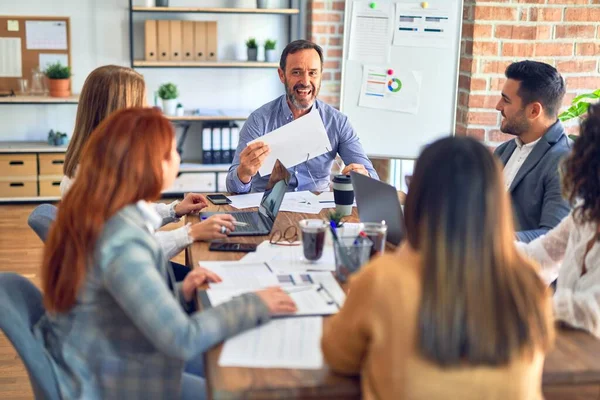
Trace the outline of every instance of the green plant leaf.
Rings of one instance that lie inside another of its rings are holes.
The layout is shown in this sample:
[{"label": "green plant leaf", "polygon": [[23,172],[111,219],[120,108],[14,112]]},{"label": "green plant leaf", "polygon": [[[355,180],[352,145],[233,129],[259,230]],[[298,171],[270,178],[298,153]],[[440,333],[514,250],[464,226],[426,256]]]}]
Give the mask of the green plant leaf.
[{"label": "green plant leaf", "polygon": [[258,45],[255,38],[254,37],[250,37],[246,42],[246,44],[247,48],[252,49],[258,48]]},{"label": "green plant leaf", "polygon": [[158,95],[161,99],[166,100],[168,100],[177,99],[179,95],[178,89],[176,85],[172,83],[165,83],[160,86],[158,91]]},{"label": "green plant leaf", "polygon": [[48,65],[44,72],[48,79],[67,79],[71,77],[71,71],[69,66],[63,66],[60,62],[56,62],[56,63]]},{"label": "green plant leaf", "polygon": [[578,103],[583,99],[596,99],[600,98],[600,90],[598,90],[592,93],[583,94],[576,97],[572,100],[572,104],[574,104]]},{"label": "green plant leaf", "polygon": [[265,48],[265,50],[274,50],[276,46],[277,41],[275,40],[267,39],[264,46]]}]

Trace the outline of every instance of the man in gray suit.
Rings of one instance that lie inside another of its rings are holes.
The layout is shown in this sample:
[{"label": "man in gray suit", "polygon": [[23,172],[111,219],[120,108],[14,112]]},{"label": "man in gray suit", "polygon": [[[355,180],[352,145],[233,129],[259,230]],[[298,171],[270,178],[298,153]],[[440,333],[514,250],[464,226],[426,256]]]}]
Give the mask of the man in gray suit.
[{"label": "man in gray suit", "polygon": [[559,173],[559,162],[570,150],[572,144],[557,116],[565,93],[565,87],[563,79],[555,68],[545,63],[530,61],[512,63],[505,72],[507,79],[502,91],[502,96],[495,108],[502,114],[501,131],[517,137],[497,147],[495,153],[504,164],[504,174],[506,189],[510,192],[516,220],[517,237],[520,241],[529,242],[553,228],[570,212],[569,203],[562,197]]}]

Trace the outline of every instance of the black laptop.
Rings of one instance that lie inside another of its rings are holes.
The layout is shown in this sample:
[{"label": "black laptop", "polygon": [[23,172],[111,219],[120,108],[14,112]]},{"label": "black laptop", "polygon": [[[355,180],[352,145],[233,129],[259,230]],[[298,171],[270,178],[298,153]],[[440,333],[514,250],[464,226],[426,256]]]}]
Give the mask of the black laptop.
[{"label": "black laptop", "polygon": [[230,232],[228,236],[260,236],[270,234],[280,208],[282,202],[289,185],[291,176],[286,167],[277,159],[271,174],[270,178],[260,204],[258,211],[217,212],[202,212],[201,216],[208,216],[216,214],[230,214],[239,222],[243,222],[247,224],[246,226],[236,226],[234,231]]},{"label": "black laptop", "polygon": [[358,210],[359,218],[361,222],[378,222],[385,221],[388,228],[386,241],[396,245],[398,245],[404,237],[404,219],[402,209],[398,197],[398,193],[395,187],[375,179],[355,172],[351,172],[351,178]]}]

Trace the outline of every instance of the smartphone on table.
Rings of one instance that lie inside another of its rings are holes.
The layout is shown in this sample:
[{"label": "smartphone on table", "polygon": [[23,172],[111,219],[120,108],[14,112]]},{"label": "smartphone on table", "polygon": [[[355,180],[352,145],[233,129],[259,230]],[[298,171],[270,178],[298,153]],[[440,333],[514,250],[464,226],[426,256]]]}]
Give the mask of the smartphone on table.
[{"label": "smartphone on table", "polygon": [[226,205],[231,203],[231,200],[226,197],[225,195],[221,194],[211,194],[206,196],[209,201],[216,205]]},{"label": "smartphone on table", "polygon": [[257,248],[257,244],[247,243],[220,242],[211,242],[209,249],[211,251],[236,252],[255,252]]}]

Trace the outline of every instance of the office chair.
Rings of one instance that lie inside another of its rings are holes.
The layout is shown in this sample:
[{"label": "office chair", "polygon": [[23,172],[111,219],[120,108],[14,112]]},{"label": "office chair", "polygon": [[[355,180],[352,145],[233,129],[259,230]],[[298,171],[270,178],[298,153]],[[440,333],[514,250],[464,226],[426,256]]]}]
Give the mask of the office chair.
[{"label": "office chair", "polygon": [[33,335],[32,329],[45,312],[42,302],[42,296],[39,290],[27,279],[14,273],[0,273],[0,328],[8,338],[18,353],[26,367],[34,394],[36,399],[60,399],[57,380],[54,374],[52,366],[43,346]]},{"label": "office chair", "polygon": [[34,209],[31,213],[28,218],[28,224],[43,242],[45,242],[48,235],[49,229],[51,225],[56,218],[57,211],[57,207],[51,204],[41,204]]}]

